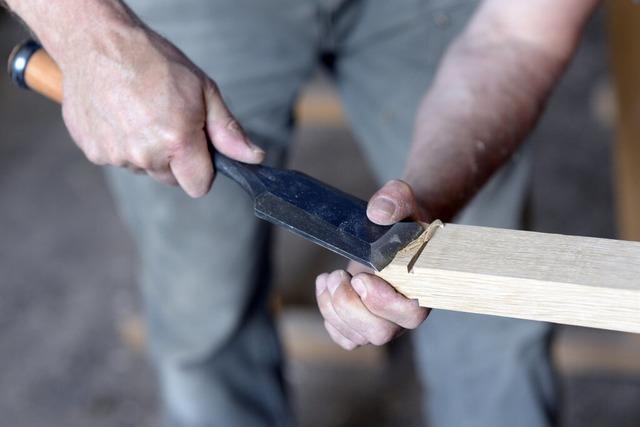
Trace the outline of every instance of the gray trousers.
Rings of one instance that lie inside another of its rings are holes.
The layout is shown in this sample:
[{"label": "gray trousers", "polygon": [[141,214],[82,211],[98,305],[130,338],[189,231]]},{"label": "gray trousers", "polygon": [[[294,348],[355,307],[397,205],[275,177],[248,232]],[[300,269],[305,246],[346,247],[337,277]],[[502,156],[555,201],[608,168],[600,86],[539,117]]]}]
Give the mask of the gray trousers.
[{"label": "gray trousers", "polygon": [[[268,164],[283,165],[292,130],[291,111],[299,91],[315,70],[323,53],[335,53],[334,77],[351,124],[380,182],[399,177],[408,151],[416,108],[432,79],[438,63],[450,40],[458,34],[475,8],[475,1],[463,0],[129,0],[130,6],[152,27],[173,42],[217,81],[231,109],[256,142],[268,149]],[[281,371],[282,353],[266,303],[269,286],[269,226],[255,219],[250,202],[237,185],[219,176],[210,195],[194,202],[179,190],[159,185],[150,179],[115,170],[109,173],[109,179],[140,252],[140,278],[148,316],[152,353],[159,372],[163,398],[172,426],[261,426],[292,424]],[[555,388],[548,357],[549,328],[546,324],[436,310],[414,336],[431,426],[546,426],[552,422]],[[503,169],[458,219],[463,223],[518,228],[529,173],[526,156],[521,155]]]}]

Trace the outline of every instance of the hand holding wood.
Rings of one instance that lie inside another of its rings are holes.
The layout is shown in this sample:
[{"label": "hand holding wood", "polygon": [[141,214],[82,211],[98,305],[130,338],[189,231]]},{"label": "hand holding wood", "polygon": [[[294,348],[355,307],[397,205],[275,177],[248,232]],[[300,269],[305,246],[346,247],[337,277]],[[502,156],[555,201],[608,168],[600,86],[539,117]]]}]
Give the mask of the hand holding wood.
[{"label": "hand holding wood", "polygon": [[[365,344],[384,345],[407,329],[416,329],[427,317],[430,310],[419,306],[417,300],[412,300],[397,292],[393,286],[374,274],[371,270],[352,261],[346,271],[342,270],[322,274],[316,278],[316,295],[318,306],[325,320],[325,327],[334,342],[348,351]],[[407,218],[417,218],[418,206],[410,187],[402,181],[390,181],[370,199],[367,211],[368,219],[381,225],[389,225]]]}]

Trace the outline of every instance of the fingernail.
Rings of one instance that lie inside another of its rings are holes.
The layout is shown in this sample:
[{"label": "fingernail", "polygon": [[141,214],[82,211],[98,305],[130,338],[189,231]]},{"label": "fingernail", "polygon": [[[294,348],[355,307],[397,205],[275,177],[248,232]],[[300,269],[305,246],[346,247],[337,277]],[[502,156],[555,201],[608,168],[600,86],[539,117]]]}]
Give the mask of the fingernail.
[{"label": "fingernail", "polygon": [[361,298],[365,298],[367,294],[367,289],[363,279],[359,277],[357,277],[352,280],[352,286]]},{"label": "fingernail", "polygon": [[324,274],[319,276],[316,279],[315,288],[316,286],[316,297],[318,297],[326,288],[326,277]]},{"label": "fingernail", "polygon": [[252,142],[251,141],[247,136],[243,136],[243,140],[246,145],[251,151],[256,156],[261,158],[261,161],[266,156],[266,152],[260,147]]},{"label": "fingernail", "polygon": [[396,205],[390,200],[384,197],[378,197],[371,203],[370,209],[371,213],[375,213],[380,216],[388,218],[392,217],[396,209]]},{"label": "fingernail", "polygon": [[245,136],[239,124],[236,120],[232,120],[227,124],[226,128],[231,135],[235,137],[241,138],[244,140],[246,140]]},{"label": "fingernail", "polygon": [[249,147],[253,153],[259,156],[263,157],[267,154],[266,153],[263,149],[256,145],[251,142],[250,140],[246,139],[245,138],[245,142]]},{"label": "fingernail", "polygon": [[245,144],[253,153],[257,155],[264,156],[265,152],[263,149],[251,142],[244,132],[240,125],[236,120],[231,120],[225,128],[231,138],[242,140]]},{"label": "fingernail", "polygon": [[335,274],[331,274],[327,280],[327,288],[328,288],[331,295],[333,295],[341,283],[341,280]]}]

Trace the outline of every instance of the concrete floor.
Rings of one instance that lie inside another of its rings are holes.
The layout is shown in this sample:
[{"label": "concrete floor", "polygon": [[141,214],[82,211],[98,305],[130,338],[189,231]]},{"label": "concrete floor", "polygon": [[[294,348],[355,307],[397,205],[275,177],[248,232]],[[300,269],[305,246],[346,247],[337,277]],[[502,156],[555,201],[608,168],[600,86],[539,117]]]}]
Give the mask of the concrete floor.
[{"label": "concrete floor", "polygon": [[[155,426],[160,422],[153,375],[142,353],[129,343],[124,323],[138,312],[134,275],[134,256],[131,243],[117,215],[99,169],[87,163],[68,138],[57,107],[33,95],[13,89],[4,77],[0,77],[0,367],[0,411],[3,426]],[[610,167],[610,128],[593,114],[607,73],[601,29],[596,21],[536,134],[536,161],[531,209],[532,226],[537,230],[609,237],[614,235]],[[301,426],[420,425],[417,385],[413,379],[408,348],[401,344],[391,358],[366,350],[348,357],[337,351],[324,358],[293,357],[288,373]],[[640,426],[640,372],[612,372],[592,368],[563,374],[564,398],[563,424],[569,426]],[[347,177],[343,174],[360,156],[347,129],[305,128],[299,131],[292,158],[295,167],[364,197],[375,187],[365,169]],[[278,251],[300,254],[294,261],[278,257],[277,282],[286,302],[302,307],[312,299],[312,279],[315,273],[342,261],[290,236],[278,234]],[[11,46],[25,36],[14,23],[0,13],[0,58],[6,58]],[[283,316],[284,327],[309,323],[317,335],[317,319],[305,309],[301,319],[291,309]],[[597,341],[618,334],[563,328],[560,337],[581,335]],[[340,161],[322,161],[332,151]]]}]

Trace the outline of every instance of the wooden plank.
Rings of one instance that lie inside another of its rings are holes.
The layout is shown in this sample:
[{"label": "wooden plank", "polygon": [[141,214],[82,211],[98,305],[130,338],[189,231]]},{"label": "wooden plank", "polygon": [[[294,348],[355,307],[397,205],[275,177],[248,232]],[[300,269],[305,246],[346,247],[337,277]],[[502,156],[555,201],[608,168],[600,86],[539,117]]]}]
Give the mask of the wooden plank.
[{"label": "wooden plank", "polygon": [[448,224],[436,229],[422,250],[414,245],[400,252],[388,267],[378,274],[408,297],[418,299],[421,306],[459,311],[502,316],[640,333],[640,243],[634,242]]},{"label": "wooden plank", "polygon": [[640,159],[640,78],[640,42],[640,6],[633,1],[610,0],[607,2],[609,25],[609,39],[611,50],[612,73],[617,102],[616,137],[613,156],[616,170],[615,175],[619,233],[622,238],[633,240],[640,240]]}]

